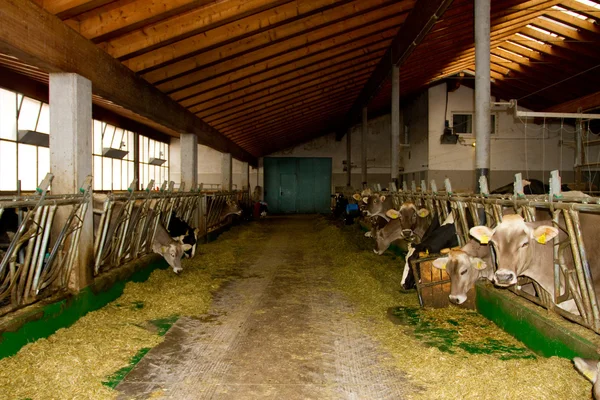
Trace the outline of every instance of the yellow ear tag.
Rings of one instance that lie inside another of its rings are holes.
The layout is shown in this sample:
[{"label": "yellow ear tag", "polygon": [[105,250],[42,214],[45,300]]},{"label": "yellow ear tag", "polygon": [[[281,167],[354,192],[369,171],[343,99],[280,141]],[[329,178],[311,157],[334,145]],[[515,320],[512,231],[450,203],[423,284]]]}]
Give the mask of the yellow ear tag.
[{"label": "yellow ear tag", "polygon": [[398,214],[393,214],[389,215],[391,219],[396,219],[398,218]]},{"label": "yellow ear tag", "polygon": [[429,251],[427,248],[425,252],[426,256],[429,256]]},{"label": "yellow ear tag", "polygon": [[540,235],[538,239],[537,238],[538,243],[542,244],[546,244],[546,234],[544,233],[541,235]]},{"label": "yellow ear tag", "polygon": [[481,236],[481,238],[480,243],[483,244],[488,244],[489,242],[489,237],[485,234]]},{"label": "yellow ear tag", "polygon": [[446,270],[446,263],[444,263],[440,269],[442,270]]},{"label": "yellow ear tag", "polygon": [[583,374],[588,380],[593,381],[594,377],[594,373],[593,375],[592,372],[586,371],[584,372],[583,373]]}]

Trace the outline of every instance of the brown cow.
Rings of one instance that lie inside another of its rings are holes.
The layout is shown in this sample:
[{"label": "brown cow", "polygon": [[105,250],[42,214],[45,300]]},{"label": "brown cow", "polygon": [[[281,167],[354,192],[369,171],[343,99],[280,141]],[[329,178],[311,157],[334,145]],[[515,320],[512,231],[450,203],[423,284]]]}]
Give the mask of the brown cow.
[{"label": "brown cow", "polygon": [[417,210],[416,206],[412,203],[404,203],[399,211],[392,209],[388,210],[387,216],[392,219],[387,225],[377,231],[376,236],[376,246],[374,250],[375,253],[381,255],[390,245],[393,242],[400,239],[410,242],[419,243],[421,240],[429,225],[429,221],[427,217],[430,211],[423,209]]}]

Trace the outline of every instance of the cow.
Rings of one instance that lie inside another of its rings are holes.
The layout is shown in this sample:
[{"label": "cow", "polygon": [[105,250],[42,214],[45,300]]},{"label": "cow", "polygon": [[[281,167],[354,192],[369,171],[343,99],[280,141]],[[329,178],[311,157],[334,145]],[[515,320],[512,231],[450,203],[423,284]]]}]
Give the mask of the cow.
[{"label": "cow", "polygon": [[376,245],[373,253],[380,255],[389,247],[392,242],[401,239],[408,242],[416,243],[420,242],[429,225],[428,217],[429,211],[425,209],[417,210],[416,206],[412,203],[404,203],[399,211],[392,209],[388,210],[386,214],[392,220],[381,229],[377,230],[376,237]]},{"label": "cow", "polygon": [[467,299],[467,293],[474,285],[479,278],[485,278],[491,281],[494,275],[493,263],[489,246],[480,244],[477,240],[470,240],[467,244],[458,250],[450,250],[447,256],[441,257],[433,261],[432,265],[436,268],[446,271],[450,278],[451,282],[451,291],[449,297],[450,302],[458,305],[464,303]]},{"label": "cow", "polygon": [[[485,226],[478,226],[471,228],[470,232],[473,237],[483,244],[491,243],[496,256],[497,271],[494,276],[495,285],[501,287],[507,287],[517,284],[517,276],[527,276],[539,284],[541,288],[549,293],[552,300],[555,296],[553,257],[553,250],[552,239],[559,235],[559,229],[553,226],[551,220],[531,222],[525,222],[521,216],[514,214],[504,216],[503,221],[493,230]],[[591,238],[597,236],[597,228],[600,224],[600,215],[580,213],[581,227],[584,238]],[[600,262],[596,246],[591,246],[589,242],[584,244],[594,281],[593,285],[597,292],[600,286],[597,281],[600,276],[598,269]],[[579,314],[573,299],[560,303],[559,307],[567,311]],[[570,248],[566,248],[564,256],[568,267],[572,267],[573,262]],[[561,234],[561,240],[567,237]],[[561,290],[565,282],[561,282]],[[562,226],[565,222],[559,222]]]},{"label": "cow", "polygon": [[234,215],[241,216],[242,214],[242,210],[240,206],[237,201],[233,200],[227,200],[226,203],[225,207],[222,209],[219,217],[219,221],[223,221],[230,215]]},{"label": "cow", "polygon": [[175,238],[179,238],[182,243],[191,245],[191,249],[184,251],[184,255],[188,258],[193,258],[195,255],[196,247],[199,234],[199,229],[194,229],[188,224],[184,221],[177,217],[175,212],[172,212],[167,229],[171,237]]},{"label": "cow", "polygon": [[[165,227],[158,222],[151,246],[153,252],[161,255],[173,269],[176,274],[182,271],[181,262],[181,258],[184,252],[192,248],[191,244],[183,244],[181,236],[179,240],[173,239]],[[111,251],[115,251],[114,235],[120,225],[126,217],[125,203],[118,201],[114,204],[106,235],[105,252],[103,255],[103,259],[109,256]],[[140,222],[141,207],[137,204],[132,207],[132,209],[127,230],[124,235],[131,238],[136,234],[148,235],[148,232],[136,232]],[[94,221],[94,232],[95,236],[97,233],[102,211],[101,206],[105,199],[105,195],[94,194],[93,199]],[[148,214],[147,218],[152,218],[153,214],[151,209]]]},{"label": "cow", "polygon": [[409,243],[408,252],[405,258],[405,264],[401,282],[402,286],[406,291],[415,287],[415,281],[420,277],[415,277],[411,268],[411,262],[419,258],[420,252],[437,253],[443,249],[458,246],[458,239],[456,233],[456,228],[451,213],[441,226],[435,216],[419,244]]},{"label": "cow", "polygon": [[592,389],[592,395],[594,400],[600,400],[600,380],[598,378],[600,371],[600,361],[597,360],[585,359],[578,357],[574,357],[573,361],[575,368],[586,378],[593,384]]},{"label": "cow", "polygon": [[152,243],[152,250],[153,252],[161,255],[173,269],[173,271],[177,274],[183,270],[181,263],[181,259],[183,256],[185,251],[192,249],[192,245],[182,243],[181,240],[177,240],[173,239],[160,222],[157,226]]}]

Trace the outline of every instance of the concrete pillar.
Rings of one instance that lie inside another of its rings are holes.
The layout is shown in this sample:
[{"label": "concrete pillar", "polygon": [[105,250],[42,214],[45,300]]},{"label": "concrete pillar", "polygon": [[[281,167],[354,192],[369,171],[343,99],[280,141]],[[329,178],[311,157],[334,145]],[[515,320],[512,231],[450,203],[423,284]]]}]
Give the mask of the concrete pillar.
[{"label": "concrete pillar", "polygon": [[247,192],[250,192],[250,184],[249,186],[250,178],[250,168],[248,163],[246,162],[242,162],[242,175],[241,184],[242,188],[241,189]]},{"label": "concrete pillar", "polygon": [[[91,81],[79,75],[70,73],[51,73],[49,77],[50,133],[50,170],[54,175],[52,186],[52,194],[77,194],[86,177],[92,174],[92,88]],[[91,205],[84,218],[80,239],[78,255],[75,260],[69,279],[69,288],[77,291],[89,285],[92,281],[93,255],[93,219]],[[64,225],[70,212],[69,207],[58,207],[53,224],[53,237],[56,237]]]},{"label": "concrete pillar", "polygon": [[474,120],[476,144],[475,153],[475,186],[479,193],[479,176],[486,176],[489,185],[490,154],[491,112],[490,59],[490,0],[475,0],[475,19],[474,23],[475,37],[475,112]]},{"label": "concrete pillar", "polygon": [[367,146],[368,124],[368,120],[367,107],[363,107],[362,112],[362,124],[361,147],[361,161],[362,173],[361,175],[363,188],[366,188],[367,184]]},{"label": "concrete pillar", "polygon": [[391,182],[394,182],[398,187],[399,178],[400,134],[400,108],[399,73],[399,67],[395,65],[392,68],[392,87],[391,110]]},{"label": "concrete pillar", "polygon": [[232,191],[232,157],[230,153],[222,153],[222,157],[221,180],[221,187],[223,191]]},{"label": "concrete pillar", "polygon": [[185,190],[189,191],[196,187],[198,180],[198,137],[194,134],[186,134],[180,134],[180,149],[181,183],[185,185]]},{"label": "concrete pillar", "polygon": [[352,166],[351,151],[351,128],[349,128],[347,133],[346,135],[347,141],[346,139],[347,151],[346,159],[347,173],[347,179],[346,184],[347,188],[352,186],[351,173]]}]

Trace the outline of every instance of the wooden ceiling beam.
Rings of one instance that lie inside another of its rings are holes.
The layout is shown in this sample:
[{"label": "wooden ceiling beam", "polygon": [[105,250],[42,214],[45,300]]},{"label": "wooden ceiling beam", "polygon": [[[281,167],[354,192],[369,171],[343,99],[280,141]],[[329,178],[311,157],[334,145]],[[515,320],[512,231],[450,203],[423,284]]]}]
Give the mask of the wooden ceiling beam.
[{"label": "wooden ceiling beam", "polygon": [[[206,115],[199,113],[197,115],[210,124],[237,116],[255,112],[268,107],[271,105],[278,104],[287,100],[310,94],[320,90],[327,89],[334,86],[343,85],[349,82],[354,82],[358,79],[363,77],[370,72],[368,68],[366,69],[357,68],[351,72],[344,71],[338,76],[325,77],[316,81],[307,82],[304,86],[296,86],[260,97],[251,101],[245,102],[239,105],[234,105],[230,108],[223,107],[218,110],[213,110],[210,114]],[[378,61],[371,61],[374,64]]]},{"label": "wooden ceiling beam", "polygon": [[345,104],[352,101],[352,98],[361,88],[339,88],[333,89],[327,92],[317,94],[308,99],[295,103],[291,103],[273,110],[266,110],[267,115],[263,115],[263,118],[252,118],[234,125],[223,126],[222,130],[230,137],[234,137],[236,133],[240,132],[247,128],[252,130],[256,127],[264,127],[276,124],[283,119],[289,119],[297,116],[301,116],[314,109],[319,109],[328,108],[327,101],[331,102],[331,105],[342,103]]},{"label": "wooden ceiling beam", "polygon": [[260,131],[271,130],[275,127],[285,129],[293,123],[300,121],[306,121],[310,122],[313,115],[321,113],[326,113],[339,108],[345,108],[347,110],[353,99],[343,98],[339,98],[335,100],[325,98],[312,103],[311,106],[301,110],[299,109],[287,115],[284,115],[266,124],[262,123],[251,126],[244,127],[244,129],[235,129],[227,133],[232,139],[238,141],[245,137],[260,134]]},{"label": "wooden ceiling beam", "polygon": [[295,2],[295,0],[246,0],[241,2],[215,1],[207,5],[153,24],[147,27],[124,34],[99,44],[98,45],[120,61],[125,61],[138,56],[210,31],[215,31],[226,25],[239,21],[244,22],[246,18],[255,18],[260,19],[260,13],[271,12],[278,7]]},{"label": "wooden ceiling beam", "polygon": [[96,8],[75,17],[64,22],[70,26],[86,38],[95,43],[100,43],[141,28],[172,17],[176,15],[185,13],[191,10],[205,7],[215,0],[154,0],[150,3],[146,0],[117,0],[100,7]]},{"label": "wooden ceiling beam", "polygon": [[409,57],[412,52],[422,41],[438,19],[441,18],[445,11],[451,4],[453,0],[430,0],[426,2],[417,2],[407,18],[400,28],[390,47],[376,68],[371,77],[354,103],[347,116],[340,121],[340,125],[337,131],[336,140],[340,140],[345,134],[347,130],[360,114],[363,107],[368,105],[371,98],[375,96],[380,86],[390,73],[392,64],[396,65],[400,65]]},{"label": "wooden ceiling beam", "polygon": [[281,126],[276,129],[261,132],[261,136],[257,138],[250,136],[238,139],[246,146],[252,146],[252,144],[256,144],[258,146],[275,141],[289,141],[289,136],[294,136],[299,132],[314,132],[318,129],[313,129],[313,125],[318,125],[321,123],[325,123],[330,124],[330,116],[333,115],[339,116],[344,114],[342,113],[348,109],[342,106],[340,107],[331,109],[327,112],[316,112],[310,115],[310,123],[303,121],[296,121],[289,125]]},{"label": "wooden ceiling beam", "polygon": [[220,98],[239,91],[250,92],[256,89],[275,86],[311,74],[318,73],[326,69],[334,68],[354,59],[358,56],[371,54],[387,48],[390,40],[388,36],[394,35],[393,30],[388,30],[382,33],[366,37],[353,43],[349,43],[329,51],[309,55],[291,64],[280,65],[275,68],[259,72],[253,75],[229,81],[222,82],[208,90],[199,91],[191,97],[179,102],[185,107],[193,107],[214,99]]},{"label": "wooden ceiling beam", "polygon": [[178,75],[175,66],[167,72],[173,79],[158,81],[150,80],[156,84],[159,89],[169,94],[174,94],[178,96],[185,96],[188,88],[194,87],[224,75],[239,74],[246,70],[255,70],[259,66],[267,64],[271,67],[284,63],[293,62],[300,58],[306,57],[314,53],[320,53],[380,32],[394,29],[405,18],[404,13],[391,16],[384,16],[382,20],[372,21],[366,25],[355,26],[342,31],[334,31],[330,28],[323,32],[311,32],[317,35],[298,36],[288,40],[284,40],[266,48],[251,51],[240,56],[223,58],[219,56],[219,52],[212,55],[203,55],[201,62],[199,58],[193,63],[194,68]]},{"label": "wooden ceiling beam", "polygon": [[595,23],[588,20],[583,20],[568,14],[560,10],[550,9],[547,13],[548,17],[557,21],[575,28],[583,30],[600,36],[600,27]]},{"label": "wooden ceiling beam", "polygon": [[[271,121],[271,118],[292,112],[302,107],[313,105],[315,101],[319,101],[325,97],[329,99],[336,97],[337,98],[349,93],[353,93],[357,90],[357,86],[350,83],[345,86],[324,88],[306,95],[301,98],[290,99],[284,102],[278,103],[261,110],[254,115],[246,116],[242,115],[232,119],[215,122],[214,126],[229,132],[230,129],[242,127],[263,121]],[[360,84],[365,82],[367,77],[366,77],[356,83]]]},{"label": "wooden ceiling beam", "polygon": [[570,9],[576,12],[580,13],[597,20],[598,22],[600,19],[600,10],[592,8],[575,0],[563,0],[560,5]]},{"label": "wooden ceiling beam", "polygon": [[16,57],[47,72],[69,72],[79,74],[92,82],[93,92],[98,95],[157,123],[178,132],[195,133],[200,143],[224,152],[230,153],[236,158],[256,165],[257,159],[226,138],[213,128],[150,85],[109,55],[65,25],[61,20],[30,1],[11,2],[2,1],[2,24],[0,24],[0,52]]},{"label": "wooden ceiling beam", "polygon": [[52,14],[56,15],[59,19],[68,19],[91,10],[105,5],[114,1],[115,0],[34,0],[42,7]]},{"label": "wooden ceiling beam", "polygon": [[357,2],[357,0],[315,0],[298,7],[298,3],[286,4],[274,10],[249,17],[245,20],[237,20],[230,24],[189,38],[128,60],[124,63],[136,72],[145,75],[155,83],[150,72],[161,70],[169,72],[171,79],[193,71],[197,67],[218,60],[222,62],[255,52],[270,56],[272,47],[284,42],[288,43],[279,45],[279,50],[298,45],[289,41],[300,36],[311,35],[306,42],[327,36],[334,30],[342,30],[360,22],[361,17],[370,20],[387,15],[391,16],[402,11],[407,12],[406,6],[393,0],[375,0],[375,2]]},{"label": "wooden ceiling beam", "polygon": [[[553,47],[557,47],[572,53],[575,61],[584,56],[592,60],[600,61],[600,54],[595,50],[595,46],[589,43],[573,41],[557,40],[551,41],[549,36],[530,28],[526,27],[522,29],[521,33],[540,41],[547,43]],[[523,44],[530,43],[532,41],[523,40]]]},{"label": "wooden ceiling beam", "polygon": [[550,112],[573,113],[577,113],[581,108],[581,112],[587,112],[595,110],[600,109],[600,90],[575,99],[571,100],[565,102],[548,108],[543,111]]},{"label": "wooden ceiling beam", "polygon": [[[249,64],[240,69],[232,69],[230,65],[218,65],[203,73],[203,78],[198,81],[198,75],[194,74],[189,77],[193,82],[174,92],[169,93],[176,101],[181,101],[197,95],[204,91],[211,90],[222,85],[279,68],[293,70],[304,64],[332,57],[337,53],[345,52],[355,41],[355,35],[364,34],[361,30],[347,36],[334,38],[307,46],[300,51],[291,51],[270,59],[263,59],[254,64]],[[370,31],[366,36],[376,40],[387,38],[388,40],[394,29],[387,26],[373,36]],[[164,90],[161,84],[158,89]]]},{"label": "wooden ceiling beam", "polygon": [[290,88],[300,90],[315,85],[326,84],[331,80],[338,79],[341,77],[364,71],[364,67],[373,66],[380,58],[385,50],[379,52],[356,58],[344,63],[340,64],[336,67],[329,68],[322,70],[317,73],[305,75],[274,86],[268,87],[260,90],[250,91],[244,95],[230,96],[226,99],[220,99],[197,106],[188,108],[190,111],[195,113],[202,118],[206,118],[214,114],[218,114],[231,108],[246,106],[259,100],[263,100],[272,99]]}]

